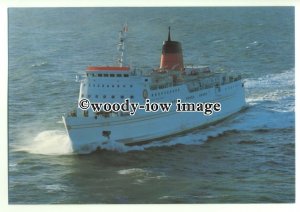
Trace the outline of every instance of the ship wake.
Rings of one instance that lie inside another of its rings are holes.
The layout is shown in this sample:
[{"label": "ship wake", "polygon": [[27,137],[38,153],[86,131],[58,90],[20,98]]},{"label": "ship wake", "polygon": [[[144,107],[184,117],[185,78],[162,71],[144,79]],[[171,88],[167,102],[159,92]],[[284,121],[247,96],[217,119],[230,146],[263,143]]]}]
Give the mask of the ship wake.
[{"label": "ship wake", "polygon": [[[98,150],[106,150],[125,153],[135,151],[144,151],[150,148],[155,148],[172,146],[181,144],[182,145],[199,145],[203,144],[212,138],[216,138],[220,136],[225,136],[230,132],[239,133],[245,131],[250,131],[265,132],[271,130],[290,129],[294,129],[294,112],[283,112],[268,110],[261,108],[259,104],[258,105],[254,105],[228,119],[211,126],[194,130],[192,132],[174,136],[164,139],[158,139],[147,144],[142,145],[128,146],[112,140],[108,142],[98,144]],[[16,149],[19,151],[24,151],[32,154],[53,155],[68,155],[73,153],[71,142],[64,131],[56,130],[51,130],[39,132],[32,141],[22,145],[23,146]],[[80,154],[88,154],[96,151],[95,144],[89,148],[86,147],[76,153]]]}]

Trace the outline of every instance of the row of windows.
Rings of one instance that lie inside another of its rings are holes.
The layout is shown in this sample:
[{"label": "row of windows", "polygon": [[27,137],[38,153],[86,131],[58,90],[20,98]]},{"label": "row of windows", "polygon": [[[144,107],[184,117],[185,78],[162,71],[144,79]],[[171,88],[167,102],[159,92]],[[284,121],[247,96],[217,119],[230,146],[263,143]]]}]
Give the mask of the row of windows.
[{"label": "row of windows", "polygon": [[[157,96],[169,94],[177,92],[179,92],[179,88],[176,89],[167,91],[154,93],[151,94],[152,97]],[[104,100],[106,98],[108,97],[105,95],[102,96]],[[122,95],[119,97],[122,99],[124,99],[124,96]],[[115,95],[112,95],[111,98],[114,99],[115,97]],[[132,99],[135,97],[132,95],[129,97]],[[99,96],[97,95],[95,95],[95,98],[99,98]],[[84,94],[82,94],[81,96],[83,99],[84,95]],[[91,98],[91,95],[88,95],[88,98]]]},{"label": "row of windows", "polygon": [[[186,97],[186,100],[190,100],[195,98],[195,96],[190,96]],[[205,96],[209,93],[206,92],[205,93],[201,93],[200,92],[199,97]]]},{"label": "row of windows", "polygon": [[177,89],[165,91],[163,92],[152,93],[151,95],[152,97],[157,96],[169,94],[177,92],[179,92],[179,88],[177,88]]},{"label": "row of windows", "polygon": [[[152,93],[151,96],[154,97],[166,94],[177,92],[179,91],[179,89],[175,89],[175,90],[166,91],[164,92]],[[205,96],[207,95],[207,93],[202,93],[198,95],[200,96],[198,97]],[[193,97],[195,96],[193,96],[186,97],[187,100],[195,98]],[[225,90],[230,89],[237,86],[230,86],[230,87],[225,89]],[[108,98],[107,95],[103,95],[102,97],[103,99]],[[124,99],[124,96],[122,95],[119,97],[122,99]],[[98,98],[99,98],[99,95],[96,95],[93,97]],[[115,97],[115,95],[112,95],[111,98],[114,99]],[[133,99],[134,97],[135,96],[131,95],[130,98]],[[83,99],[84,95],[84,94],[82,94],[81,96]],[[91,98],[91,95],[88,95],[88,98]]]},{"label": "row of windows", "polygon": [[[157,96],[165,94],[169,94],[169,91],[165,92],[163,92],[151,94],[152,98],[154,96]],[[207,93],[202,93],[198,95],[200,96],[198,97],[205,96],[207,95]],[[194,99],[194,96],[190,96],[185,98],[188,100],[189,99]],[[178,89],[174,90],[170,90],[170,93],[175,92],[180,90]]]},{"label": "row of windows", "polygon": [[129,77],[129,74],[101,74],[103,73],[99,74],[101,73],[97,74],[93,73],[91,74],[87,73],[87,76],[98,77]]},{"label": "row of windows", "polygon": [[[108,98],[109,98],[107,95],[103,95],[102,97],[103,99]],[[97,99],[100,98],[99,95],[95,95],[94,97]],[[112,95],[111,98],[113,99],[117,96],[114,95]],[[134,96],[132,95],[131,94],[130,99],[134,99]],[[124,99],[124,95],[121,95],[120,98],[123,99]],[[90,95],[86,96],[89,98],[93,97]],[[82,93],[81,98],[84,98],[84,94],[83,95]]]},{"label": "row of windows", "polygon": [[[116,87],[118,88],[121,86],[119,85],[107,85],[101,84],[103,85],[97,84],[98,85],[96,86],[96,84],[89,84],[89,87],[102,87],[102,88],[107,87],[107,88],[112,87],[112,88]],[[127,87],[125,86],[127,85],[122,85],[123,88]],[[134,85],[129,85],[130,88],[134,87],[132,86]],[[83,84],[84,87],[86,84]]]}]

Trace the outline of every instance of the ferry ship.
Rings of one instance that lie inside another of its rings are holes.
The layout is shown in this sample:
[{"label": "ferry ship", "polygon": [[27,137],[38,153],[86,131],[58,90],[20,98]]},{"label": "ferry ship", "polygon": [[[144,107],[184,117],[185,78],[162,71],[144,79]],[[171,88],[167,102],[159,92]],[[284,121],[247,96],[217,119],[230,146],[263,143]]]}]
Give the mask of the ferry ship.
[{"label": "ferry ship", "polygon": [[[78,80],[80,83],[80,89],[77,108],[68,114],[62,117],[66,130],[71,141],[74,152],[91,152],[110,142],[117,142],[127,145],[136,145],[141,144],[188,131],[214,123],[240,111],[245,105],[244,85],[242,80],[241,75],[213,71],[207,66],[184,65],[181,43],[171,39],[170,26],[167,40],[163,42],[160,64],[160,66],[154,69],[144,70],[130,67],[126,61],[126,45],[128,28],[126,24],[119,34],[119,40],[118,47],[119,57],[117,65],[113,66],[87,66],[84,77]],[[221,111],[208,115],[198,112],[177,112],[173,106],[169,112],[148,112],[138,109],[134,115],[123,111],[115,112],[100,111],[94,112],[91,107],[85,111],[81,109],[79,103],[83,99],[87,99],[91,102],[104,102],[108,103],[123,102],[125,99],[142,104],[150,100],[153,102],[169,102],[175,104],[178,98],[183,102],[219,102],[221,105]]]}]

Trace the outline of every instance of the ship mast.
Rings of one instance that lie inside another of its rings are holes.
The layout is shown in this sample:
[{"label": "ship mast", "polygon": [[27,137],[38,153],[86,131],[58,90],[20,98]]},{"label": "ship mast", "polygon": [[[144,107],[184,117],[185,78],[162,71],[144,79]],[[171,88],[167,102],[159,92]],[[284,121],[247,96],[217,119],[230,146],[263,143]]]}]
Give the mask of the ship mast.
[{"label": "ship mast", "polygon": [[119,33],[119,41],[118,46],[119,56],[118,63],[120,67],[124,67],[122,66],[127,65],[126,54],[125,43],[127,36],[128,28],[127,24],[128,23],[124,24],[123,28]]}]

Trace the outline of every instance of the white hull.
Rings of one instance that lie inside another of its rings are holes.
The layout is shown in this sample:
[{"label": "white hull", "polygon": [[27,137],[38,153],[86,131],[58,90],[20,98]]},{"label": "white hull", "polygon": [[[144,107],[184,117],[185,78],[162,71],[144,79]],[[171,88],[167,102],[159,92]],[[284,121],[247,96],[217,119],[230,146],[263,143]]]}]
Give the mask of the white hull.
[{"label": "white hull", "polygon": [[[193,95],[192,103],[193,102],[220,102],[222,107],[220,112],[215,112],[209,116],[204,115],[202,112],[177,112],[174,110],[164,113],[160,112],[152,112],[148,113],[144,112],[140,112],[133,116],[123,116],[106,118],[102,117],[96,119],[92,116],[88,117],[74,117],[68,116],[63,118],[68,134],[72,142],[73,150],[75,152],[95,151],[103,143],[113,141],[131,145],[136,143],[155,139],[176,134],[209,124],[223,119],[241,110],[245,105],[245,100],[244,89],[241,80],[240,80],[221,86],[220,90],[218,90],[214,87],[208,89],[191,92],[186,91],[179,96],[188,98],[181,98],[182,102],[192,102],[187,100]],[[205,92],[208,93],[206,97],[199,97],[201,92]],[[104,131],[109,131],[111,135],[107,136],[102,135]],[[175,98],[170,97],[170,102]],[[171,106],[174,109],[175,105]]]}]

